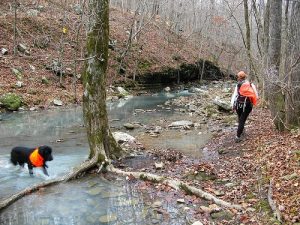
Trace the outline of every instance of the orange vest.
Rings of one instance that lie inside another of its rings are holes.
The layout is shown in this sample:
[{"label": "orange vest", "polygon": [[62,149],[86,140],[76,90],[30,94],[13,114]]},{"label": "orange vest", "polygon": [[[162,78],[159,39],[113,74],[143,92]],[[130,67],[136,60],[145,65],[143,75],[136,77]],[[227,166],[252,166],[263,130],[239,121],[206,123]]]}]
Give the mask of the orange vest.
[{"label": "orange vest", "polygon": [[43,157],[39,154],[38,149],[37,147],[30,155],[29,158],[33,166],[34,165],[36,167],[42,167],[44,165],[44,161]]},{"label": "orange vest", "polygon": [[239,90],[240,95],[244,96],[250,99],[251,103],[256,106],[257,104],[257,97],[255,92],[253,88],[252,87],[250,82],[246,82],[242,84]]}]

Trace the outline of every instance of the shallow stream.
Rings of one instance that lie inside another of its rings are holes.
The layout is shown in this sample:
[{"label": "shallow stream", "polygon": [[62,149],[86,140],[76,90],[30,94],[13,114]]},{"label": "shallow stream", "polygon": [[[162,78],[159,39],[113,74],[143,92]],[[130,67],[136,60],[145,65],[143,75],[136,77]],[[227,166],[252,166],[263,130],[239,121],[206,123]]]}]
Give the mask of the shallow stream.
[{"label": "shallow stream", "polygon": [[[88,157],[88,147],[86,135],[82,120],[82,107],[59,110],[50,110],[39,112],[21,112],[1,115],[0,128],[0,201],[20,190],[37,183],[60,176],[66,173],[73,167]],[[149,200],[151,195],[137,192],[132,184],[128,184],[124,179],[117,182],[111,182],[102,179],[97,176],[89,176],[83,179],[41,190],[36,193],[23,198],[0,213],[0,224],[163,224],[162,219],[154,213],[149,211]],[[185,91],[177,93],[162,93],[150,96],[137,96],[129,99],[108,103],[107,108],[111,127],[115,130],[120,130],[135,136],[142,130],[136,129],[129,131],[122,130],[125,122],[135,122],[146,125],[152,125],[161,120],[175,121],[181,117],[172,109],[159,106],[164,104],[167,99],[190,94]],[[27,168],[14,167],[9,161],[10,149],[15,146],[33,146],[48,145],[52,147],[54,160],[48,163],[50,177],[46,177],[40,169],[34,168],[34,178],[30,177]],[[159,138],[153,139],[142,138],[146,143],[147,147],[170,147],[177,150],[184,149],[190,154],[201,154],[200,147],[208,140],[209,135],[199,135],[199,131],[191,131],[187,134],[182,134],[178,131],[168,131]],[[166,224],[183,224],[185,216],[177,209],[164,205],[171,216]],[[142,108],[144,113],[135,113]]]}]

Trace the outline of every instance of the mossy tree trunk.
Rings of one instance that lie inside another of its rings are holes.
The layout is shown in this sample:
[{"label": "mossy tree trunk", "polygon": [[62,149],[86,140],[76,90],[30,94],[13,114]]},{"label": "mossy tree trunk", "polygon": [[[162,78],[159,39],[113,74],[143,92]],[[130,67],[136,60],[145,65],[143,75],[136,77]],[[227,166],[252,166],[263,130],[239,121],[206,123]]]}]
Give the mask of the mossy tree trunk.
[{"label": "mossy tree trunk", "polygon": [[83,98],[83,106],[84,122],[86,127],[90,150],[89,159],[96,157],[99,163],[121,155],[121,149],[112,136],[108,123],[106,104],[106,93],[105,89],[106,85],[106,76],[108,60],[109,23],[109,0],[90,0],[89,11],[90,15],[88,35],[87,38],[87,59],[83,76],[84,91]]},{"label": "mossy tree trunk", "polygon": [[281,61],[281,40],[282,18],[282,0],[271,0],[270,5],[270,38],[268,68],[269,89],[270,99],[269,97],[270,103],[270,107],[272,115],[274,119],[274,124],[278,130],[285,130],[285,98],[284,93],[282,88],[284,85],[284,81],[280,75],[279,70],[280,65]]}]

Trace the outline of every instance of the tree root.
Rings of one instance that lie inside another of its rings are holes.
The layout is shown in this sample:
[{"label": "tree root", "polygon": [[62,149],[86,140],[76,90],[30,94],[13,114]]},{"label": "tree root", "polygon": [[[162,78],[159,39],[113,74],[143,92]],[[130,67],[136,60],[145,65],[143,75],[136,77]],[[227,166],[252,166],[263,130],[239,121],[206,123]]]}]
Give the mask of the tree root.
[{"label": "tree root", "polygon": [[128,176],[132,176],[138,179],[148,180],[154,182],[161,183],[169,186],[176,190],[181,189],[188,193],[193,194],[204,199],[213,201],[215,203],[219,205],[227,208],[231,208],[239,210],[243,209],[241,205],[233,204],[230,203],[216,197],[209,193],[202,190],[189,185],[179,180],[170,179],[160,176],[154,174],[139,172],[126,172],[113,167],[111,164],[107,169],[112,172],[123,175]]},{"label": "tree root", "polygon": [[273,180],[271,178],[268,191],[268,202],[272,210],[274,215],[276,218],[280,223],[282,222],[281,217],[281,216],[280,212],[276,206],[276,204],[273,199],[272,197],[273,193],[272,184],[273,184]]},{"label": "tree root", "polygon": [[29,194],[39,190],[39,189],[44,187],[53,185],[58,183],[63,182],[69,181],[75,178],[89,169],[97,165],[97,156],[93,158],[84,162],[79,166],[75,168],[69,173],[62,177],[43,182],[30,187],[23,190],[19,192],[0,202],[0,211],[7,207],[19,199]]}]

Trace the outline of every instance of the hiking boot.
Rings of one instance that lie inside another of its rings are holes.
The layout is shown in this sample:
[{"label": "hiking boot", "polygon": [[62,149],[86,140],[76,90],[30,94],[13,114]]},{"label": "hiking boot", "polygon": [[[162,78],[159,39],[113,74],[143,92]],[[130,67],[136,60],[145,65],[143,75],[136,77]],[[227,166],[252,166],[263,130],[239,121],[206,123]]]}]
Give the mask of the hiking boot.
[{"label": "hiking boot", "polygon": [[236,135],[235,139],[235,143],[238,143],[242,141],[241,137],[237,137]]}]

